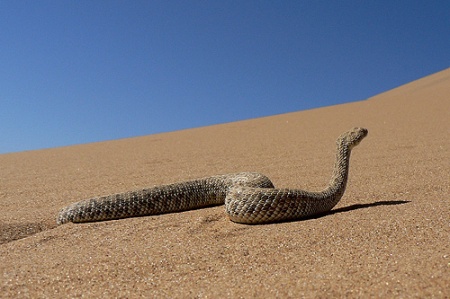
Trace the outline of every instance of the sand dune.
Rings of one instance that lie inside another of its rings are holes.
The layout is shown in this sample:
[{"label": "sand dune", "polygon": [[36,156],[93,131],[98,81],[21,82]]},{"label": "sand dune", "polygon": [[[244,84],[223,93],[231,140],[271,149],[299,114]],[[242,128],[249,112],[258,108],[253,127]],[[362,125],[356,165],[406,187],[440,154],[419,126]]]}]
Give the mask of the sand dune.
[{"label": "sand dune", "polygon": [[[402,298],[450,298],[450,68],[440,72],[360,102],[151,136],[36,151],[0,155],[0,293],[2,298],[74,297],[169,298],[276,298],[359,297]],[[369,128],[369,136],[353,151],[347,191],[338,206],[328,215],[308,220],[257,226],[237,224],[228,220],[222,206],[180,213],[96,223],[56,225],[55,218],[59,209],[72,202],[91,197],[222,173],[253,171],[264,173],[278,186],[320,191],[329,181],[334,161],[335,140],[339,134],[354,126]]]}]

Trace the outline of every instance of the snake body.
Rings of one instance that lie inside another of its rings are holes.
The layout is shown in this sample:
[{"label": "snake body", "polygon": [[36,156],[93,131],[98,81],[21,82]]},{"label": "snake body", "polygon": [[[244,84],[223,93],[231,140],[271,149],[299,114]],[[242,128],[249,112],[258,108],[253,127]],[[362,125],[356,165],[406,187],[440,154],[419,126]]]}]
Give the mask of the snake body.
[{"label": "snake body", "polygon": [[369,133],[366,128],[354,128],[339,136],[337,140],[337,149],[335,165],[329,186],[322,191],[312,192],[295,189],[275,189],[269,178],[262,174],[251,172],[246,172],[213,176],[195,180],[122,193],[84,200],[67,206],[60,211],[56,223],[103,221],[131,217],[153,215],[190,210],[210,206],[224,204],[226,212],[231,220],[239,223],[258,224],[299,219],[312,216],[330,211],[341,199],[345,191],[348,178],[350,153],[353,148]]}]

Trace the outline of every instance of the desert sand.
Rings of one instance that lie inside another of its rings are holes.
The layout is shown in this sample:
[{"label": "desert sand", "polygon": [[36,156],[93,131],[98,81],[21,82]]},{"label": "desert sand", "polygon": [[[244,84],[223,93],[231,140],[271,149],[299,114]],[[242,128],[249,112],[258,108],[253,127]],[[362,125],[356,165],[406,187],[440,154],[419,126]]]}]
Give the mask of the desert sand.
[{"label": "desert sand", "polygon": [[[0,298],[67,298],[71,297],[136,298],[450,298],[450,68],[360,102],[212,126],[114,141],[0,155]],[[335,140],[340,134],[355,126],[368,127],[369,135],[352,153],[347,191],[338,205],[324,216],[299,221],[264,225],[247,225],[230,222],[221,206],[178,213],[93,223],[56,225],[56,214],[66,205],[87,198],[218,174],[245,171],[261,172],[271,178],[275,186],[321,191],[330,179],[335,157]]]}]

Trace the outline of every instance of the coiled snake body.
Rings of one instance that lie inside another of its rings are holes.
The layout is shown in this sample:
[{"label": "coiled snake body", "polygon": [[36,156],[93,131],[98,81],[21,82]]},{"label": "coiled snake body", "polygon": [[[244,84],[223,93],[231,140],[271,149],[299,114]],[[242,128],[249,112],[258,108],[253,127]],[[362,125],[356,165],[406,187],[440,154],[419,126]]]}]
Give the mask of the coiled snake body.
[{"label": "coiled snake body", "polygon": [[56,223],[99,221],[183,211],[225,203],[226,212],[232,221],[241,223],[254,224],[266,223],[298,219],[324,213],[332,209],[339,201],[344,193],[348,177],[350,153],[353,147],[357,145],[368,133],[367,129],[361,128],[354,128],[340,136],[337,140],[337,150],[335,166],[329,186],[320,192],[312,192],[294,189],[275,189],[270,179],[261,174],[250,172],[213,176],[201,179],[161,186],[85,200],[69,205],[60,211]]}]

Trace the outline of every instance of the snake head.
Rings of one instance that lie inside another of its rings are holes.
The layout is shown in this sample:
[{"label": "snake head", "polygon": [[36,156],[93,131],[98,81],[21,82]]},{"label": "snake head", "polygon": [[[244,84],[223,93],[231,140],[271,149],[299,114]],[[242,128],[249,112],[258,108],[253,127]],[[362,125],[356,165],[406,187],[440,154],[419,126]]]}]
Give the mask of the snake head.
[{"label": "snake head", "polygon": [[349,147],[351,149],[359,144],[363,138],[364,139],[368,134],[368,130],[366,128],[356,127],[352,129],[343,134],[342,134],[340,139],[344,141]]}]

